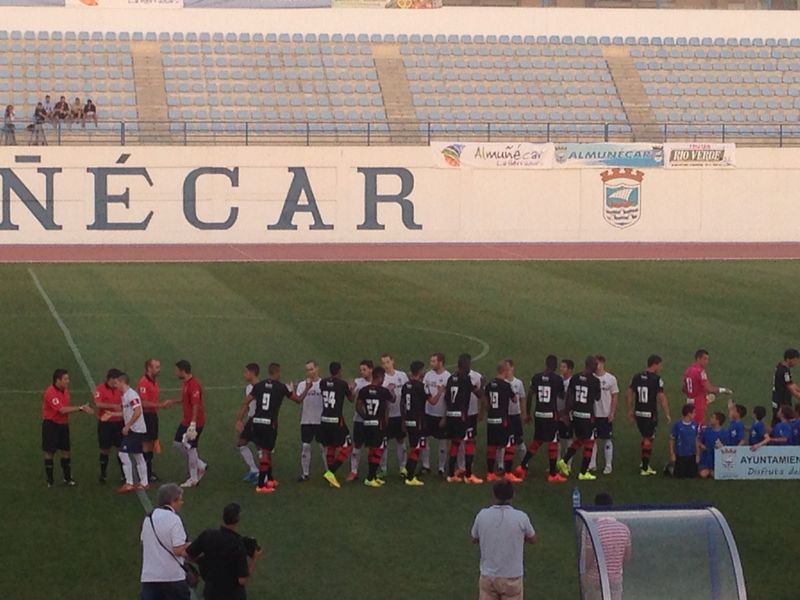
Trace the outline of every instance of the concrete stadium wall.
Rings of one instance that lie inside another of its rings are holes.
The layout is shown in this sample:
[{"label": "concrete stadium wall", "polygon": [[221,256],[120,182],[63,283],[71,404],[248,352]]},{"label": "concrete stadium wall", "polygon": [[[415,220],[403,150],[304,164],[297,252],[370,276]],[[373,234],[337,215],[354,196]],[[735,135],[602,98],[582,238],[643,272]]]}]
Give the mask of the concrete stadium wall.
[{"label": "concrete stadium wall", "polygon": [[724,11],[621,9],[458,7],[415,11],[385,10],[373,8],[293,9],[258,10],[230,9],[157,10],[148,5],[147,9],[124,9],[87,7],[77,2],[73,8],[35,7],[2,7],[3,29],[70,31],[148,31],[163,32],[184,31],[341,33],[546,34],[646,36],[753,37],[797,37],[800,26],[800,11]]},{"label": "concrete stadium wall", "polygon": [[48,148],[19,150],[0,148],[2,191],[0,244],[100,244],[410,242],[798,242],[797,191],[800,187],[800,149],[737,149],[736,169],[642,169],[639,219],[625,229],[611,225],[604,215],[605,193],[599,169],[488,169],[448,166],[433,148],[168,148]]}]

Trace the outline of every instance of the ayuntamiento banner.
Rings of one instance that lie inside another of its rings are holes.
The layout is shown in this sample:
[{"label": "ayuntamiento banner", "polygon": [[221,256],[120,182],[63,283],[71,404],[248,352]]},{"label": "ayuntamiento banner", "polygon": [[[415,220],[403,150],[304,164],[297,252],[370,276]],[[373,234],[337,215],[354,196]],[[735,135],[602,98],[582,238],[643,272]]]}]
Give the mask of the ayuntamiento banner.
[{"label": "ayuntamiento banner", "polygon": [[486,169],[548,169],[553,167],[554,145],[550,143],[506,142],[460,142],[446,143],[432,142],[431,147],[435,160],[440,167],[451,168],[468,167]]},{"label": "ayuntamiento banner", "polygon": [[800,446],[765,446],[754,451],[748,446],[729,446],[715,449],[715,466],[714,475],[715,479],[731,480],[736,479],[800,479]]}]

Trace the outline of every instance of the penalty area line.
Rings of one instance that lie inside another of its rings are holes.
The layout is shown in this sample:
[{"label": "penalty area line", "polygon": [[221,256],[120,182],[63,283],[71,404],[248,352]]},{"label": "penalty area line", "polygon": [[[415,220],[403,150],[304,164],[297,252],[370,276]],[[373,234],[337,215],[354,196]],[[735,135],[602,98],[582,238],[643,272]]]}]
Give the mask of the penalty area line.
[{"label": "penalty area line", "polygon": [[[62,332],[90,390],[94,390],[96,385],[89,369],[69,329],[60,316],[52,300],[44,288],[41,282],[32,268],[27,269],[42,299],[45,303],[54,319]],[[147,495],[143,490],[139,489],[136,494],[144,510],[149,514],[153,509],[152,503]]]}]

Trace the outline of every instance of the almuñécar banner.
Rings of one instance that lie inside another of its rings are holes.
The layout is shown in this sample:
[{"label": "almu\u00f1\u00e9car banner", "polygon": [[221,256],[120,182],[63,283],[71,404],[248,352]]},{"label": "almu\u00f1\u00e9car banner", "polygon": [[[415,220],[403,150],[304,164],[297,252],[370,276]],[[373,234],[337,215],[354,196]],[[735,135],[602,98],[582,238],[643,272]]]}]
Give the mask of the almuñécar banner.
[{"label": "almu\u00f1\u00e9car banner", "polygon": [[765,479],[800,479],[800,446],[765,446],[754,451],[748,446],[730,446],[715,449],[715,466],[714,475],[715,479],[748,479],[752,480]]},{"label": "almu\u00f1\u00e9car banner", "polygon": [[664,166],[664,154],[663,145],[659,144],[633,143],[568,143],[555,145],[555,166],[566,168],[613,167],[647,168],[655,168]]},{"label": "almu\u00f1\u00e9car banner", "polygon": [[552,143],[504,142],[465,142],[443,143],[433,142],[431,146],[437,166],[448,168],[466,167],[488,169],[548,169],[553,167],[554,146]]},{"label": "almu\u00f1\u00e9car banner", "polygon": [[668,168],[731,168],[736,166],[735,153],[735,144],[729,143],[690,143],[670,143],[664,144],[664,166]]}]

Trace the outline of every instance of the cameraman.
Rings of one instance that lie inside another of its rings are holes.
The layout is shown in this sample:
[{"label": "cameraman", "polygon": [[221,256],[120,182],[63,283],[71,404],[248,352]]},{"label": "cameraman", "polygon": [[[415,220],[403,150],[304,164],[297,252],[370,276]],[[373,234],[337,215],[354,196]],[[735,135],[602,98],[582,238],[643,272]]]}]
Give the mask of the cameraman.
[{"label": "cameraman", "polygon": [[205,530],[186,550],[188,557],[199,564],[201,574],[205,582],[203,596],[205,600],[246,600],[245,584],[254,570],[256,560],[263,552],[254,539],[241,536],[237,531],[241,515],[241,506],[232,502],[223,509],[223,526],[218,529]]}]

